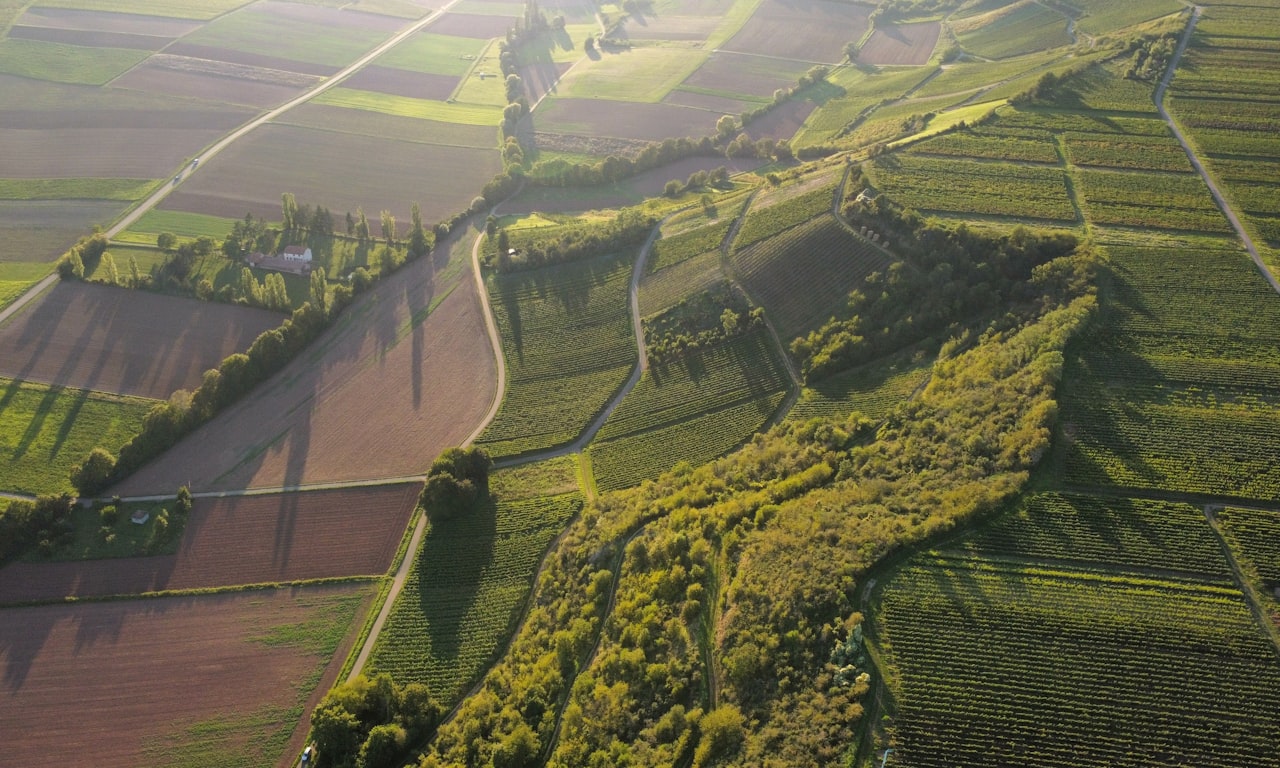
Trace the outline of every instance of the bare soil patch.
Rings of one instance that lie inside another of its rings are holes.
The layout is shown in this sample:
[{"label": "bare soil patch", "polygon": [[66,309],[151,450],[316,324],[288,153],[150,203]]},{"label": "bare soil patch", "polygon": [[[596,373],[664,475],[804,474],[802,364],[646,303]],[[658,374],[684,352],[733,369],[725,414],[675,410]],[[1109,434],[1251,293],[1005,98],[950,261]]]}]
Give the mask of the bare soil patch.
[{"label": "bare soil patch", "polygon": [[553,88],[560,78],[573,64],[567,62],[563,63],[544,62],[520,67],[518,71],[524,85],[528,100],[531,104],[540,99]]},{"label": "bare soil patch", "polygon": [[22,25],[53,28],[128,33],[173,38],[177,38],[194,31],[202,26],[202,22],[175,18],[134,14],[58,8],[37,7],[28,9],[19,20]]},{"label": "bare soil patch", "polygon": [[344,87],[408,97],[441,101],[448,99],[459,83],[456,76],[423,73],[375,65],[371,65],[362,69],[343,82]]},{"label": "bare soil patch", "polygon": [[44,128],[32,130],[0,129],[0,145],[5,149],[0,155],[0,178],[83,178],[92,177],[115,178],[165,178],[195,152],[223,134],[224,130],[143,128],[137,129]]},{"label": "bare soil patch", "polygon": [[9,32],[8,37],[91,47],[104,47],[156,51],[168,44],[172,38],[97,30],[80,30],[26,26],[13,26]]},{"label": "bare soil patch", "polygon": [[771,138],[776,140],[791,139],[804,123],[807,118],[817,107],[815,103],[808,101],[789,101],[774,108],[763,116],[751,122],[746,128],[747,135],[754,140],[762,138]]},{"label": "bare soil patch", "polygon": [[383,574],[389,568],[421,489],[419,484],[197,500],[187,525],[180,552],[176,555],[76,562],[13,563],[0,572],[0,604],[60,600],[64,598],[138,594],[146,592],[244,585]]},{"label": "bare soil patch", "polygon": [[757,106],[759,103],[723,96],[690,92],[686,91],[674,90],[662,101],[664,103],[701,109],[723,114],[736,116]]},{"label": "bare soil patch", "polygon": [[374,137],[391,140],[491,150],[496,144],[496,128],[489,126],[475,126],[405,117],[357,109],[309,103],[290,109],[280,120],[281,124],[340,131],[367,137]]},{"label": "bare soil patch", "polygon": [[811,65],[801,62],[790,62],[734,53],[717,52],[712,54],[704,64],[684,81],[683,85],[735,94],[770,96],[779,88],[794,86],[800,77]]},{"label": "bare soil patch", "polygon": [[878,24],[869,41],[859,50],[858,61],[879,66],[888,65],[921,65],[927,63],[936,45],[940,30],[939,21],[904,25]]},{"label": "bare soil patch", "polygon": [[724,49],[809,62],[838,63],[843,57],[843,46],[849,42],[860,39],[866,31],[872,7],[824,0],[765,0],[741,31],[727,43]]},{"label": "bare soil patch", "polygon": [[[446,282],[435,281],[430,258],[407,265],[348,310],[354,321],[342,322],[314,344],[312,352],[305,354],[227,411],[112,491],[124,495],[166,492],[185,482],[194,490],[227,490],[258,487],[288,487],[311,483],[399,477],[423,474],[442,449],[460,443],[478,424],[495,396],[495,365],[469,270],[456,270]],[[423,309],[444,298],[424,319]]]},{"label": "bare soil patch", "polygon": [[51,261],[57,258],[72,244],[95,224],[105,225],[123,213],[126,203],[114,201],[0,201],[0,261]]},{"label": "bare soil patch", "polygon": [[696,41],[705,40],[718,26],[722,19],[716,17],[674,16],[667,15],[659,16],[633,15],[628,20],[623,30],[625,37],[636,40],[657,40]]},{"label": "bare soil patch", "polygon": [[156,129],[214,131],[229,131],[245,122],[254,112],[247,109],[160,110],[156,109],[110,109],[91,108],[50,110],[3,109],[0,114],[7,129],[37,130],[62,129],[91,129],[96,133],[111,129]]},{"label": "bare soil patch", "polygon": [[263,54],[246,52],[232,49],[191,43],[180,41],[166,49],[166,54],[228,63],[260,68],[278,70],[316,76],[328,76],[338,71],[337,67],[300,61]]},{"label": "bare soil patch", "polygon": [[[99,768],[131,768],[156,762],[145,753],[148,743],[166,745],[202,723],[225,724],[243,734],[293,728],[287,711],[303,700],[311,707],[335,677],[354,636],[349,631],[333,655],[321,655],[302,642],[270,642],[274,628],[297,634],[297,628],[324,623],[328,607],[344,597],[365,596],[357,617],[368,609],[368,585],[341,585],[217,595],[14,608],[0,611],[0,650],[4,695],[0,696],[0,739],[5,745],[5,763],[26,768],[51,768],[88,761]],[[291,765],[294,753],[269,757],[279,765]]]},{"label": "bare soil patch", "polygon": [[77,282],[61,282],[31,307],[0,327],[0,376],[78,388],[166,400],[176,389],[195,389],[205,370],[216,367],[227,355],[245,350],[261,332],[279,326],[285,317],[276,312]]},{"label": "bare soil patch", "polygon": [[494,149],[481,150],[419,143],[383,141],[372,151],[368,138],[350,134],[284,125],[268,125],[254,131],[212,159],[165,201],[161,208],[240,218],[248,212],[274,219],[278,215],[282,192],[293,192],[300,201],[328,206],[337,216],[361,206],[369,214],[389,209],[399,221],[409,221],[411,202],[418,201],[425,221],[435,222],[467,207],[479,189],[501,169],[499,153]]},{"label": "bare soil patch", "polygon": [[282,103],[302,92],[302,88],[271,83],[258,82],[217,75],[194,72],[183,72],[164,67],[152,62],[146,62],[112,82],[111,86],[185,98],[196,98],[261,108],[271,107]]},{"label": "bare soil patch", "polygon": [[714,133],[717,116],[703,110],[662,103],[610,102],[593,99],[557,99],[544,103],[536,115],[537,126],[543,131],[650,141],[660,141],[665,138],[682,136],[697,137]]},{"label": "bare soil patch", "polygon": [[514,17],[456,13],[447,13],[430,26],[431,33],[483,39],[503,37],[515,21]]}]

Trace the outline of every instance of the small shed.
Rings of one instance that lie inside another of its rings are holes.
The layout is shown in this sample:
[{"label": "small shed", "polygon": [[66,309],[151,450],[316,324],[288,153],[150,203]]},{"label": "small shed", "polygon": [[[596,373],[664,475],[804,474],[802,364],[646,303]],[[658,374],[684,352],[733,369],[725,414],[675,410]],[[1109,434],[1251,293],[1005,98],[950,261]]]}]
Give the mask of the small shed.
[{"label": "small shed", "polygon": [[143,525],[150,519],[150,514],[147,510],[138,509],[131,514],[130,521],[136,525]]}]

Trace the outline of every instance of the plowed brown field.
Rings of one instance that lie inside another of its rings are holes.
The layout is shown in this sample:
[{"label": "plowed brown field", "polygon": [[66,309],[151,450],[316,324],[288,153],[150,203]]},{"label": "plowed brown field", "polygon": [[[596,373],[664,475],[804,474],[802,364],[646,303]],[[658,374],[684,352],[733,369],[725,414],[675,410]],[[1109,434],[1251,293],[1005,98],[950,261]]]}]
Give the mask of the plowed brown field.
[{"label": "plowed brown field", "polygon": [[302,739],[295,706],[310,706],[332,683],[354,635],[348,628],[334,653],[306,635],[324,630],[336,613],[362,615],[372,591],[369,585],[343,585],[215,595],[14,608],[0,611],[0,688],[0,741],[5,765],[39,768],[89,764],[98,768],[135,768],[168,765],[202,740],[223,755],[240,753],[240,764],[289,766]]},{"label": "plowed brown field", "polygon": [[192,389],[199,385],[204,371],[216,367],[227,355],[246,350],[259,334],[283,323],[284,315],[269,311],[75,282],[60,283],[31,307],[0,327],[0,377],[18,379],[164,400],[177,389]]},{"label": "plowed brown field", "polygon": [[821,0],[765,0],[740,32],[723,47],[727,50],[812,62],[837,63],[843,58],[843,46],[850,41],[860,39],[866,30],[872,7]]},{"label": "plowed brown field", "polygon": [[416,483],[390,486],[196,500],[179,551],[176,555],[74,562],[14,563],[0,571],[0,605],[57,600],[64,598],[138,594],[146,592],[284,582],[385,574],[406,528],[420,488]]},{"label": "plowed brown field", "polygon": [[858,61],[875,65],[919,65],[927,63],[936,45],[940,30],[939,21],[905,25],[879,24],[870,39],[860,50],[858,56]]},{"label": "plowed brown field", "polygon": [[422,475],[442,449],[460,443],[477,425],[495,396],[496,366],[469,271],[454,270],[448,279],[433,280],[431,259],[423,259],[401,270],[348,310],[349,315],[287,368],[112,491],[124,495],[168,493],[185,482],[193,491],[295,486],[300,484]]}]

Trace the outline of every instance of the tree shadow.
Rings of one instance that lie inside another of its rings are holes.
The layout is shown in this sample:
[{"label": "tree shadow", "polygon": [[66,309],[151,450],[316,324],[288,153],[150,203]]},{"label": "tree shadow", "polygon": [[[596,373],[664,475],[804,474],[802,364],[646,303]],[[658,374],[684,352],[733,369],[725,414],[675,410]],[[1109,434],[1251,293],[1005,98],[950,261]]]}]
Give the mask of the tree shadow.
[{"label": "tree shadow", "polygon": [[485,495],[476,510],[462,517],[432,523],[425,537],[415,565],[419,583],[419,610],[426,621],[432,657],[447,662],[458,658],[463,648],[466,631],[464,623],[476,608],[486,573],[492,570],[497,532],[497,505],[494,497]]}]

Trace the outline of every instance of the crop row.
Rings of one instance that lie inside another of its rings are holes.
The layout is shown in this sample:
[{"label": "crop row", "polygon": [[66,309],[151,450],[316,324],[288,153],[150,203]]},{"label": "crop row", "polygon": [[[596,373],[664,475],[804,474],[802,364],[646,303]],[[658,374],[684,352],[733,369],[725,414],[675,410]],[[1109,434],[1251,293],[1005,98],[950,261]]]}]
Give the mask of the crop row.
[{"label": "crop row", "polygon": [[1065,172],[1059,168],[1016,166],[999,163],[974,163],[957,160],[904,156],[883,156],[872,163],[871,168],[876,185],[900,204],[923,211],[987,215],[1052,220],[1075,223],[1076,214],[1067,193]]},{"label": "crop row", "polygon": [[734,250],[737,251],[779,233],[788,228],[807,222],[831,209],[835,188],[830,185],[823,185],[811,190],[798,194],[766,207],[759,207],[757,203],[766,201],[762,194],[749,210],[733,244]]},{"label": "crop row", "polygon": [[1077,173],[1080,190],[1091,219],[1096,223],[1169,228],[1213,232],[1228,232],[1228,224],[1216,206],[1204,183],[1198,176],[1187,174],[1162,174],[1158,176],[1140,173],[1124,173],[1082,170]]},{"label": "crop row", "polygon": [[1031,497],[1016,511],[966,537],[959,550],[984,555],[1003,555],[1062,561],[1086,561],[1111,566],[1181,570],[1221,579],[1231,576],[1215,534],[1199,509],[1187,503],[1123,499],[1049,493]]},{"label": "crop row", "polygon": [[508,374],[507,390],[496,418],[478,442],[496,455],[508,455],[568,442],[579,434],[625,380],[635,362],[635,346],[628,314],[629,260],[608,255],[598,259],[491,277],[489,286],[492,309],[500,331]]},{"label": "crop row", "polygon": [[1160,120],[1149,118],[1092,114],[1085,112],[1051,112],[1035,110],[1014,110],[1001,111],[995,124],[1002,129],[1009,128],[1040,129],[1055,132],[1069,132],[1135,135],[1166,136],[1169,132],[1167,125]]},{"label": "crop row", "polygon": [[421,682],[428,684],[434,696],[452,702],[499,648],[530,588],[534,574],[546,548],[583,503],[578,493],[510,502],[498,501],[495,508],[477,510],[471,518],[434,524],[425,537],[403,589],[376,644],[370,663],[372,672],[389,672],[398,683]]},{"label": "crop row", "polygon": [[1084,166],[1096,166],[1165,171],[1188,172],[1194,171],[1185,152],[1172,136],[1160,137],[1156,136],[1128,137],[1109,136],[1105,134],[1066,133],[1063,137],[1068,155],[1074,164]]},{"label": "crop row", "polygon": [[784,335],[793,336],[819,325],[843,309],[850,292],[862,286],[868,273],[888,267],[890,259],[880,248],[851,233],[831,215],[822,215],[806,223],[790,229],[735,253],[733,261],[747,288],[764,307]]},{"label": "crop row", "polygon": [[654,245],[648,268],[650,272],[657,272],[709,252],[717,252],[733,223],[733,219],[725,219],[715,223],[658,240]]},{"label": "crop row", "polygon": [[1029,136],[1022,132],[982,128],[976,128],[965,131],[942,134],[914,147],[907,154],[937,155],[1057,164],[1060,160],[1050,135],[1041,132],[1039,136]]},{"label": "crop row", "polygon": [[1216,5],[1210,6],[1198,25],[1197,31],[1205,35],[1237,36],[1247,38],[1280,38],[1280,16],[1272,9],[1251,6],[1263,6],[1267,4],[1254,2],[1250,6]]},{"label": "crop row", "polygon": [[720,265],[720,252],[711,251],[644,277],[639,290],[641,316],[648,317],[667,311],[684,299],[710,289],[726,280]]},{"label": "crop row", "polygon": [[1096,379],[1106,381],[1140,380],[1175,386],[1200,387],[1231,391],[1280,391],[1280,361],[1270,348],[1260,345],[1257,339],[1234,338],[1223,332],[1181,335],[1154,333],[1124,327],[1121,321],[1121,329],[1099,334],[1090,340],[1092,348],[1082,359],[1083,372]]},{"label": "crop row", "polygon": [[[1280,705],[1280,677],[1271,648],[1262,640],[1237,591],[1217,588],[1008,568],[991,562],[970,567],[920,558],[895,575],[885,588],[876,622],[898,681],[895,759],[902,765],[925,767],[972,764],[1152,766],[1167,765],[1273,766],[1280,725],[1267,715]],[[1187,696],[1189,680],[1195,680],[1195,696]]]},{"label": "crop row", "polygon": [[1261,578],[1270,585],[1280,585],[1280,512],[1234,508],[1227,508],[1216,513],[1225,537],[1237,554],[1250,563],[1256,570]]},{"label": "crop row", "polygon": [[912,396],[929,375],[933,360],[932,356],[922,352],[916,357],[875,362],[833,375],[805,387],[798,401],[789,414],[791,418],[803,421],[813,418],[843,418],[855,412],[872,419],[883,419],[898,405]]}]

